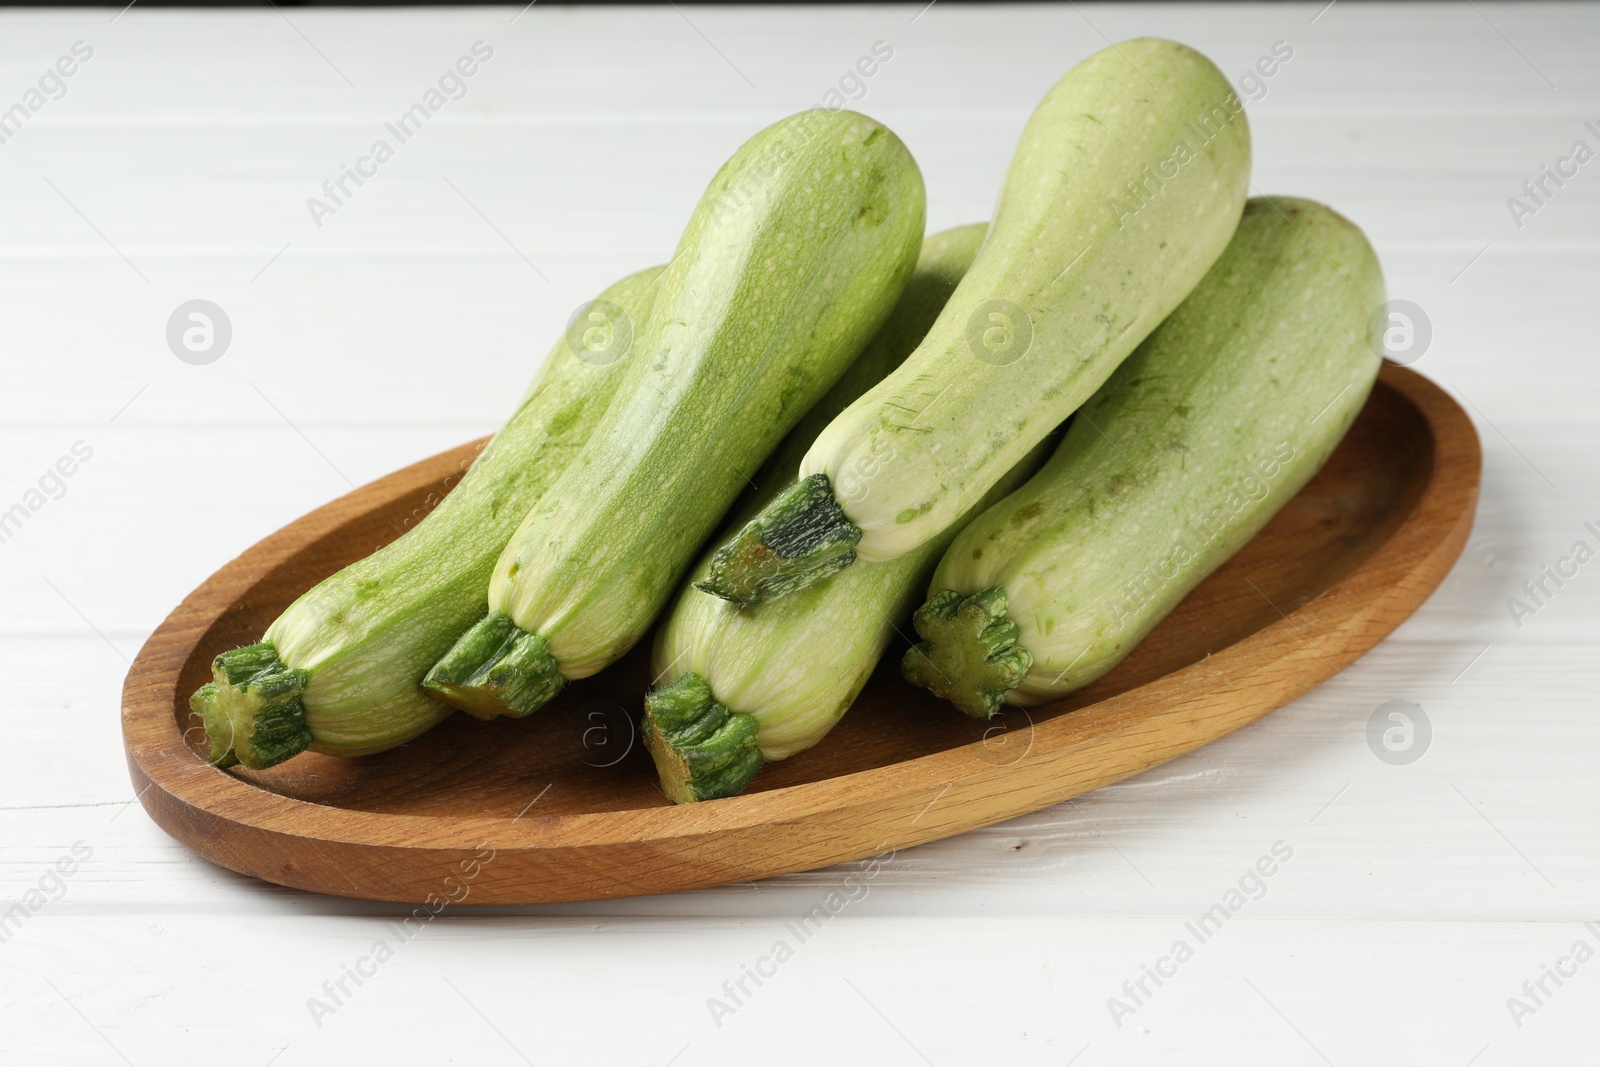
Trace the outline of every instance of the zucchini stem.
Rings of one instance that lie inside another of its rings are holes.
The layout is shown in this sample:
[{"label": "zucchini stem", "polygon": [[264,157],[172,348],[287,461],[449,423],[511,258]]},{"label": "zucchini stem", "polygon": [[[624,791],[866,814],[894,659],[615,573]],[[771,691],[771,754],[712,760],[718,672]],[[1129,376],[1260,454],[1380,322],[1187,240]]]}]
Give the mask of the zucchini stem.
[{"label": "zucchini stem", "polygon": [[705,679],[692,671],[674,683],[646,695],[642,732],[665,793],[675,804],[729,797],[741,792],[762,766],[762,757],[756,742],[760,725],[753,715],[731,711],[716,701]]},{"label": "zucchini stem", "polygon": [[845,569],[856,560],[854,549],[863,532],[844,515],[825,474],[814,474],[783,491],[711,557],[706,578],[695,587],[745,608],[784,597]]},{"label": "zucchini stem", "polygon": [[256,770],[277,765],[305,750],[313,742],[301,696],[309,680],[309,672],[286,667],[269,641],[219,654],[212,663],[213,681],[200,687],[190,698],[190,709],[201,717],[209,743],[209,759],[214,765],[225,768],[240,764]]},{"label": "zucchini stem", "polygon": [[988,721],[999,709],[1007,692],[1021,684],[1033,663],[1032,655],[1018,644],[1020,628],[1007,617],[1008,603],[1004,590],[997,584],[966,597],[949,588],[932,596],[913,616],[913,624],[922,641],[909,649],[901,661],[904,678],[951,702],[972,718]]},{"label": "zucchini stem", "polygon": [[544,637],[522,630],[503,611],[490,611],[481,621],[461,635],[451,649],[427,673],[421,685],[429,693],[478,718],[486,720],[502,715],[518,719],[532,713],[556,695],[566,683]]}]

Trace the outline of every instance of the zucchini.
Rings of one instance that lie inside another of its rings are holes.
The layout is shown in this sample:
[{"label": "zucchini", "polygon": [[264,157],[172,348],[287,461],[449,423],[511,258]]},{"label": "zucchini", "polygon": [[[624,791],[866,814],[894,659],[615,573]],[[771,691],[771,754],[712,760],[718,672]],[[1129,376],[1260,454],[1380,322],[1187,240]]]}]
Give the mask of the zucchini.
[{"label": "zucchini", "polygon": [[[486,587],[492,566],[527,511],[574,458],[612,400],[630,361],[612,347],[598,353],[585,335],[571,330],[551,351],[515,413],[450,492],[455,476],[445,480],[446,496],[427,498],[433,510],[398,540],[329,577],[298,598],[268,629],[262,642],[218,655],[213,663],[213,680],[194,693],[190,707],[202,719],[213,764],[268,768],[309,748],[332,755],[357,756],[397,746],[429,729],[452,711],[419,688],[423,675],[462,630],[486,611]],[[653,267],[615,283],[591,306],[616,319],[597,324],[598,330],[647,321],[663,267]]]},{"label": "zucchini", "polygon": [[[661,687],[647,696],[642,732],[668,798],[680,803],[729,796],[741,791],[765,761],[781,760],[818,743],[851,705],[919,595],[939,553],[920,550],[888,563],[855,567],[835,581],[807,589],[780,606],[745,609],[686,584],[654,641],[652,674]],[[974,223],[927,237],[917,267],[891,317],[830,392],[803,418],[764,467],[757,484],[762,488],[730,524],[735,528],[792,481],[800,460],[821,427],[900,363],[922,339],[977,253],[987,226]],[[703,577],[710,558],[702,558],[694,573]]]},{"label": "zucchini", "polygon": [[553,696],[567,680],[592,676],[640,640],[698,550],[757,468],[799,418],[830,388],[891,312],[916,263],[923,228],[924,196],[921,174],[906,148],[888,128],[856,112],[812,110],[780,121],[749,140],[717,174],[695,211],[662,282],[654,312],[639,338],[624,395],[579,458],[529,515],[495,566],[489,586],[489,611],[429,672],[423,684],[440,698],[481,715],[527,715]]},{"label": "zucchini", "polygon": [[922,639],[903,659],[903,674],[978,719],[992,716],[1001,703],[1032,706],[1080,688],[1108,672],[1198,583],[1242,547],[1321,467],[1359,413],[1380,368],[1368,335],[1368,320],[1385,299],[1380,263],[1360,230],[1326,206],[1295,198],[1264,198],[1249,201],[1234,240],[1200,285],[1083,408],[1054,457],[1036,477],[963,530],[938,565],[929,599],[913,619]]},{"label": "zucchini", "polygon": [[719,549],[702,589],[746,606],[783,596],[861,559],[880,562],[896,558],[949,528],[1039,441],[1078,407],[1195,285],[1225,247],[1238,221],[1248,188],[1250,138],[1241,103],[1220,71],[1200,53],[1170,41],[1148,38],[1124,42],[1085,59],[1054,86],[1031,116],[1009,167],[986,244],[922,344],[896,371],[850,406],[821,433],[800,466],[800,480]]},{"label": "zucchini", "polygon": [[663,791],[676,804],[739,794],[766,762],[782,760],[817,745],[848,711],[916,602],[934,565],[963,524],[1019,486],[1044,463],[1052,441],[1048,437],[999,481],[957,525],[930,542],[886,563],[862,563],[830,582],[800,591],[787,604],[743,608],[693,587],[686,590],[667,628],[660,633],[654,659],[657,676],[670,681],[647,695],[641,734],[656,766]]}]

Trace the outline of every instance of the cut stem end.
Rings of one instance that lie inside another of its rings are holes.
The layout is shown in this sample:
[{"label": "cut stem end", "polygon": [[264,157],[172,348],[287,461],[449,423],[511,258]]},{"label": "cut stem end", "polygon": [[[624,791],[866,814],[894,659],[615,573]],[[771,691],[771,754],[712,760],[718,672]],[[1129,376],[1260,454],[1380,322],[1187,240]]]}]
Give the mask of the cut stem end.
[{"label": "cut stem end", "polygon": [[855,561],[854,549],[863,532],[848,519],[834,497],[826,474],[817,474],[801,480],[775,497],[761,512],[713,554],[705,580],[696,583],[697,589],[747,607],[779,599],[843,570]]},{"label": "cut stem end", "polygon": [[223,653],[212,662],[213,681],[200,687],[190,698],[190,709],[200,717],[209,742],[209,760],[222,769],[238,764],[254,769],[264,769],[283,762],[305,750],[313,742],[301,696],[310,677],[306,671],[288,668],[279,658],[273,644],[264,642]]},{"label": "cut stem end", "polygon": [[762,757],[756,742],[760,726],[752,715],[732,712],[715,700],[707,682],[693,671],[672,684],[646,695],[642,734],[657,769],[664,792],[676,804],[730,797],[741,792],[762,766]]},{"label": "cut stem end", "polygon": [[928,689],[975,719],[988,720],[998,711],[1007,693],[1022,682],[1032,665],[1032,655],[1018,644],[1020,628],[1007,617],[1008,602],[1004,591],[998,584],[966,597],[950,589],[934,595],[914,614],[913,623],[922,641],[908,650],[902,661],[902,673],[908,681]]},{"label": "cut stem end", "polygon": [[544,637],[520,629],[505,612],[493,611],[459,638],[451,650],[432,667],[423,680],[422,687],[432,695],[482,720],[499,716],[522,718],[547,703],[566,683]]}]

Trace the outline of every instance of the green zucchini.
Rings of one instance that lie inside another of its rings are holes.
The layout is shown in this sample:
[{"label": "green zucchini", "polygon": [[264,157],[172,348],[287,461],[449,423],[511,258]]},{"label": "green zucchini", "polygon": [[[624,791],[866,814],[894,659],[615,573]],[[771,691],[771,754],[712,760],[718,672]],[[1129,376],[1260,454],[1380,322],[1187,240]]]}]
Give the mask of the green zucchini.
[{"label": "green zucchini", "polygon": [[663,792],[677,804],[739,794],[765,763],[784,759],[817,745],[845,714],[868,681],[888,645],[901,630],[937,560],[964,523],[1018,487],[1044,463],[1053,440],[1047,437],[946,533],[892,561],[859,564],[833,581],[801,590],[785,604],[743,608],[693,587],[686,590],[670,622],[658,638],[653,669],[667,683],[647,695],[641,734],[654,761]]},{"label": "green zucchini", "polygon": [[495,567],[489,586],[489,611],[428,673],[424,686],[448,702],[483,715],[527,715],[548,700],[567,680],[593,675],[642,638],[704,541],[761,463],[798,419],[830,388],[891,312],[916,263],[923,228],[924,194],[920,172],[905,146],[885,126],[855,112],[812,110],[780,121],[748,141],[717,174],[690,220],[638,345],[625,394],[574,465],[529,514]]},{"label": "green zucchini", "polygon": [[452,710],[420,689],[421,677],[461,631],[484,613],[489,572],[526,512],[575,457],[610,404],[630,362],[624,342],[633,325],[647,321],[664,267],[654,267],[614,283],[589,309],[601,319],[586,331],[571,330],[554,346],[515,413],[464,474],[445,479],[446,495],[430,495],[424,503],[433,509],[398,540],[329,577],[301,596],[271,624],[262,642],[218,655],[213,664],[213,679],[190,698],[207,734],[213,763],[268,768],[308,748],[331,755],[358,756],[402,744],[436,724]]},{"label": "green zucchini", "polygon": [[1051,430],[1067,418],[1198,282],[1233,235],[1248,189],[1250,138],[1241,103],[1220,71],[1202,55],[1174,42],[1148,38],[1125,42],[1085,59],[1053,87],[1030,118],[1006,175],[991,230],[978,258],[922,344],[900,368],[850,406],[821,433],[801,464],[799,482],[721,547],[701,588],[746,606],[782,596],[861,560],[889,561],[944,532]]},{"label": "green zucchini", "polygon": [[1327,207],[1298,198],[1251,199],[1231,245],[1193,293],[1085,405],[1054,456],[1038,476],[962,530],[941,561],[914,624],[923,640],[904,656],[903,674],[977,718],[989,718],[1003,702],[1028,707],[1078,689],[1107,673],[1196,585],[1244,545],[1320,468],[1360,412],[1380,367],[1367,331],[1369,319],[1386,298],[1380,264],[1360,229]]},{"label": "green zucchini", "polygon": [[[804,590],[782,605],[744,609],[686,583],[655,638],[652,672],[661,687],[648,696],[641,733],[657,765],[664,792],[676,802],[711,799],[741,792],[764,761],[781,760],[816,744],[848,709],[918,597],[939,553],[919,550],[889,563],[855,567],[835,581]],[[902,361],[921,340],[976,255],[987,227],[976,223],[927,237],[916,268],[891,317],[830,392],[801,420],[764,467],[757,481],[761,489],[729,524],[734,528],[791,482],[806,448],[825,424]],[[695,577],[703,577],[709,557],[697,564]]]}]

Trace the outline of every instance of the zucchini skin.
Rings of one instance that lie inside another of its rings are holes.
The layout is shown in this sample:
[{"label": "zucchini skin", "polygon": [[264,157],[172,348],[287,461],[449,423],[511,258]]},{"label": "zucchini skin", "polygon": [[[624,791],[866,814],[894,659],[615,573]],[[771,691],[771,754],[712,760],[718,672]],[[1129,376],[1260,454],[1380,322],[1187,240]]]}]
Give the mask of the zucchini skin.
[{"label": "zucchini skin", "polygon": [[[1175,42],[1145,37],[1094,54],[1063,77],[1031,115],[1005,178],[986,245],[926,339],[898,371],[864,396],[823,432],[801,465],[801,476],[824,472],[833,482],[888,450],[864,498],[843,507],[863,534],[855,552],[863,560],[891,559],[942,531],[1098,388],[1124,358],[1183,300],[1228,245],[1248,194],[1252,143],[1244,113],[1225,76],[1204,55]],[[998,365],[975,356],[969,335],[974,316],[996,298],[1019,306],[1033,324],[1030,351],[1013,363]],[[1125,188],[1176,156],[1182,143],[1194,156],[1140,209]],[[1203,115],[1211,118],[1217,131],[1208,139],[1192,125]]]},{"label": "zucchini skin", "polygon": [[[1247,119],[1225,76],[1204,56],[1176,42],[1144,37],[1103,50],[1075,66],[1048,92],[1027,123],[1005,178],[986,245],[924,341],[900,368],[855,402],[820,434],[800,466],[801,479],[822,475],[834,486],[856,485],[834,497],[860,539],[833,538],[824,549],[871,561],[891,560],[945,531],[1034,446],[1078,407],[1190,291],[1228,244],[1248,193],[1251,150]],[[775,565],[748,545],[726,553],[708,587],[731,599],[751,603],[760,598],[744,572],[752,559],[768,571]]]},{"label": "zucchini skin", "polygon": [[[262,643],[218,656],[213,681],[190,704],[205,722],[216,764],[270,767],[307,748],[336,756],[357,756],[390,748],[416,737],[453,710],[424,693],[419,684],[428,667],[450,647],[457,634],[486,611],[488,574],[522,517],[578,453],[613,398],[631,360],[607,354],[605,362],[580,357],[566,335],[551,350],[516,411],[450,492],[415,526],[396,541],[324,580],[296,600],[269,627]],[[649,318],[663,266],[629,275],[600,295],[638,324]],[[283,721],[296,697],[301,728],[291,732]],[[271,692],[275,716],[263,719],[260,692]],[[271,744],[252,745],[252,736],[270,726]]]},{"label": "zucchini skin", "polygon": [[[1056,454],[1036,477],[963,530],[945,554],[929,587],[933,597],[915,621],[928,640],[906,654],[905,673],[976,717],[987,718],[1001,702],[1029,707],[1081,688],[1113,668],[1189,591],[1246,543],[1319,470],[1360,412],[1380,367],[1368,334],[1368,319],[1386,297],[1380,264],[1361,230],[1332,210],[1309,200],[1276,197],[1250,200],[1231,245],[1193,293],[1084,406]],[[1010,622],[1025,671],[1010,690],[992,684],[995,651],[949,626],[952,598],[989,605],[988,625]]]},{"label": "zucchini skin", "polygon": [[[836,580],[804,589],[781,605],[745,609],[686,582],[655,638],[652,671],[659,687],[648,699],[641,732],[657,764],[664,790],[675,801],[712,799],[739,793],[765,761],[781,760],[818,743],[851,705],[918,597],[938,554],[929,550],[885,564],[854,567]],[[794,429],[761,471],[757,490],[727,524],[734,529],[791,481],[801,458],[820,428],[902,361],[926,333],[976,255],[988,226],[974,223],[933,234],[924,241],[917,266],[891,317],[835,386]],[[707,553],[695,567],[694,577],[703,578],[711,560]]]},{"label": "zucchini skin", "polygon": [[[746,142],[716,175],[691,218],[636,349],[623,396],[576,461],[530,513],[492,571],[488,606],[547,643],[549,660],[567,680],[588,677],[617,659],[643,636],[707,537],[783,435],[828,391],[889,315],[913,271],[921,241],[925,207],[922,176],[906,147],[883,125],[851,111],[807,111],[780,121]],[[528,714],[541,702],[505,700],[512,687],[490,678],[498,665],[472,653],[469,633],[429,674],[425,684],[445,699],[484,713]]]}]

